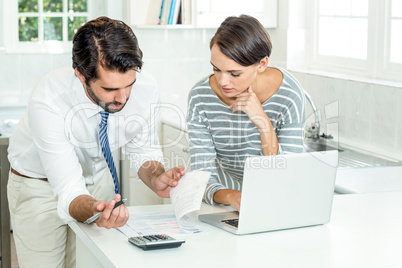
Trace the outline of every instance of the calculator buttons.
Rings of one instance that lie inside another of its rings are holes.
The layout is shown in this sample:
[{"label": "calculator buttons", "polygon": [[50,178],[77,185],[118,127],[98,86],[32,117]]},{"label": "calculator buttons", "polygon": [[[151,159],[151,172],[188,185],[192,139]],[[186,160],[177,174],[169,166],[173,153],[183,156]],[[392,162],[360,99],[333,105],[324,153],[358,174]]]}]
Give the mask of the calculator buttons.
[{"label": "calculator buttons", "polygon": [[156,249],[171,248],[180,247],[183,242],[184,244],[185,240],[181,240],[175,239],[165,234],[159,234],[157,235],[151,235],[141,236],[131,237],[127,240],[136,246],[141,248],[145,250]]}]

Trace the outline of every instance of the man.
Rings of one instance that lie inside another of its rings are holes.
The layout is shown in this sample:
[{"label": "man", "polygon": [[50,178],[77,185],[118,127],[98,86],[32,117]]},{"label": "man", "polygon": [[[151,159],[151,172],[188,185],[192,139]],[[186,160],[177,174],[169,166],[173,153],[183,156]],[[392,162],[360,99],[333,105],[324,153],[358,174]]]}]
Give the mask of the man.
[{"label": "man", "polygon": [[73,69],[61,69],[51,72],[42,79],[32,93],[27,109],[27,113],[19,123],[10,139],[9,156],[11,167],[8,189],[8,196],[12,225],[20,267],[75,267],[75,236],[66,223],[71,220],[84,221],[101,211],[104,211],[96,222],[99,227],[114,228],[122,226],[127,222],[129,215],[127,208],[123,205],[113,209],[114,205],[121,200],[116,172],[111,152],[119,149],[130,158],[140,177],[147,185],[161,197],[169,197],[170,188],[176,186],[184,171],[183,166],[166,171],[161,163],[162,155],[156,133],[157,117],[159,113],[157,106],[159,96],[156,84],[153,79],[139,72],[142,66],[142,54],[135,35],[129,27],[122,22],[103,17],[85,23],[77,32],[73,41]]}]

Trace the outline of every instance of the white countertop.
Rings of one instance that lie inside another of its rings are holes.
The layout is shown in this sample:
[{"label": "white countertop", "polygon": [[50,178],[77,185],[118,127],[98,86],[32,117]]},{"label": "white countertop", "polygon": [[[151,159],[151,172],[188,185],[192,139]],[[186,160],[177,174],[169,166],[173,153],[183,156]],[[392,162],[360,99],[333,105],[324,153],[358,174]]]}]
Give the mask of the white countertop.
[{"label": "white countertop", "polygon": [[338,169],[337,174],[336,182],[335,191],[339,193],[364,193],[379,192],[398,191],[402,191],[402,166],[391,166],[387,167],[370,167],[362,168],[342,169]]},{"label": "white countertop", "polygon": [[[230,267],[284,267],[333,268],[402,267],[402,216],[400,212],[402,205],[402,192],[364,194],[354,195],[338,195],[334,196],[332,216],[329,224],[318,226],[240,236],[234,235],[201,222],[198,223],[207,231],[194,235],[175,236],[187,240],[180,248],[154,251],[144,251],[128,243],[127,238],[116,229],[108,230],[93,225],[89,226],[79,223],[69,224],[77,234],[77,240],[80,244],[80,251],[77,251],[77,260],[84,261],[89,261],[92,255],[97,260],[105,267],[132,267],[136,265],[140,267]],[[172,210],[171,205],[160,205],[161,206],[129,207],[134,218],[136,213]],[[213,207],[203,204],[202,213],[224,210],[229,207]],[[197,214],[193,214],[191,218],[196,218]],[[84,254],[80,258],[78,254]]]}]

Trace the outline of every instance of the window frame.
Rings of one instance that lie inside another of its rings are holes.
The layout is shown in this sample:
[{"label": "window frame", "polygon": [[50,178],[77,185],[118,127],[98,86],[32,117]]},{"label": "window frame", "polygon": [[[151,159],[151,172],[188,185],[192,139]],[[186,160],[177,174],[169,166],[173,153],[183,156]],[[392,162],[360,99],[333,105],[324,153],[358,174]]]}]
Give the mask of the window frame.
[{"label": "window frame", "polygon": [[[388,49],[384,49],[384,64],[382,72],[382,76],[385,78],[390,77],[392,80],[392,77],[399,77],[402,72],[402,63],[394,63],[390,61],[391,43],[391,31],[392,13],[391,0],[387,0],[384,6],[386,19],[385,18],[384,37],[385,43]],[[398,80],[402,81],[402,77]]]},{"label": "window frame", "polygon": [[[331,56],[321,55],[318,53],[319,37],[319,0],[314,0],[314,30],[314,42],[312,48],[312,56],[309,65],[310,69],[316,69],[339,73],[343,73],[350,74],[371,79],[385,80],[402,81],[400,74],[402,71],[402,64],[394,63],[390,61],[390,48],[391,21],[392,17],[391,10],[391,0],[378,1],[376,0],[369,0],[368,14],[367,59],[357,59],[345,58],[337,56]],[[379,40],[384,40],[384,42],[379,42]]]},{"label": "window frame", "polygon": [[[46,40],[38,41],[32,42],[28,41],[20,42],[19,37],[18,1],[4,1],[3,11],[4,17],[3,25],[4,33],[4,42],[6,53],[48,54],[58,54],[71,52],[73,42],[69,41]],[[63,21],[63,40],[68,38],[68,31],[67,27],[68,11],[66,4],[67,0],[63,0],[63,12],[56,16],[58,17],[62,17]],[[92,14],[93,0],[88,0],[88,12],[78,12],[75,14],[81,14],[88,17],[90,21]],[[48,15],[39,8],[39,12],[33,12],[38,15],[39,20],[41,20],[45,17],[54,17],[50,14]],[[43,35],[42,29],[39,29],[39,36]],[[29,14],[34,14],[32,13],[26,13]],[[40,0],[41,3],[43,0]]]}]

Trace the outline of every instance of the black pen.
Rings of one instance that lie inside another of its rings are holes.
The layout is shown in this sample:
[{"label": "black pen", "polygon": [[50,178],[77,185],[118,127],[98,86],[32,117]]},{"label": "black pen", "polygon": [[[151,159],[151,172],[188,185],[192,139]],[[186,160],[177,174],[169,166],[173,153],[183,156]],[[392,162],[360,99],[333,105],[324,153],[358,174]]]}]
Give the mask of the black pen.
[{"label": "black pen", "polygon": [[[91,217],[84,222],[84,224],[89,224],[93,222],[98,219],[100,215],[101,215],[103,211],[101,212],[100,212]],[[128,199],[123,199],[121,200],[115,204],[113,209],[114,209],[125,203],[127,200]]]}]

